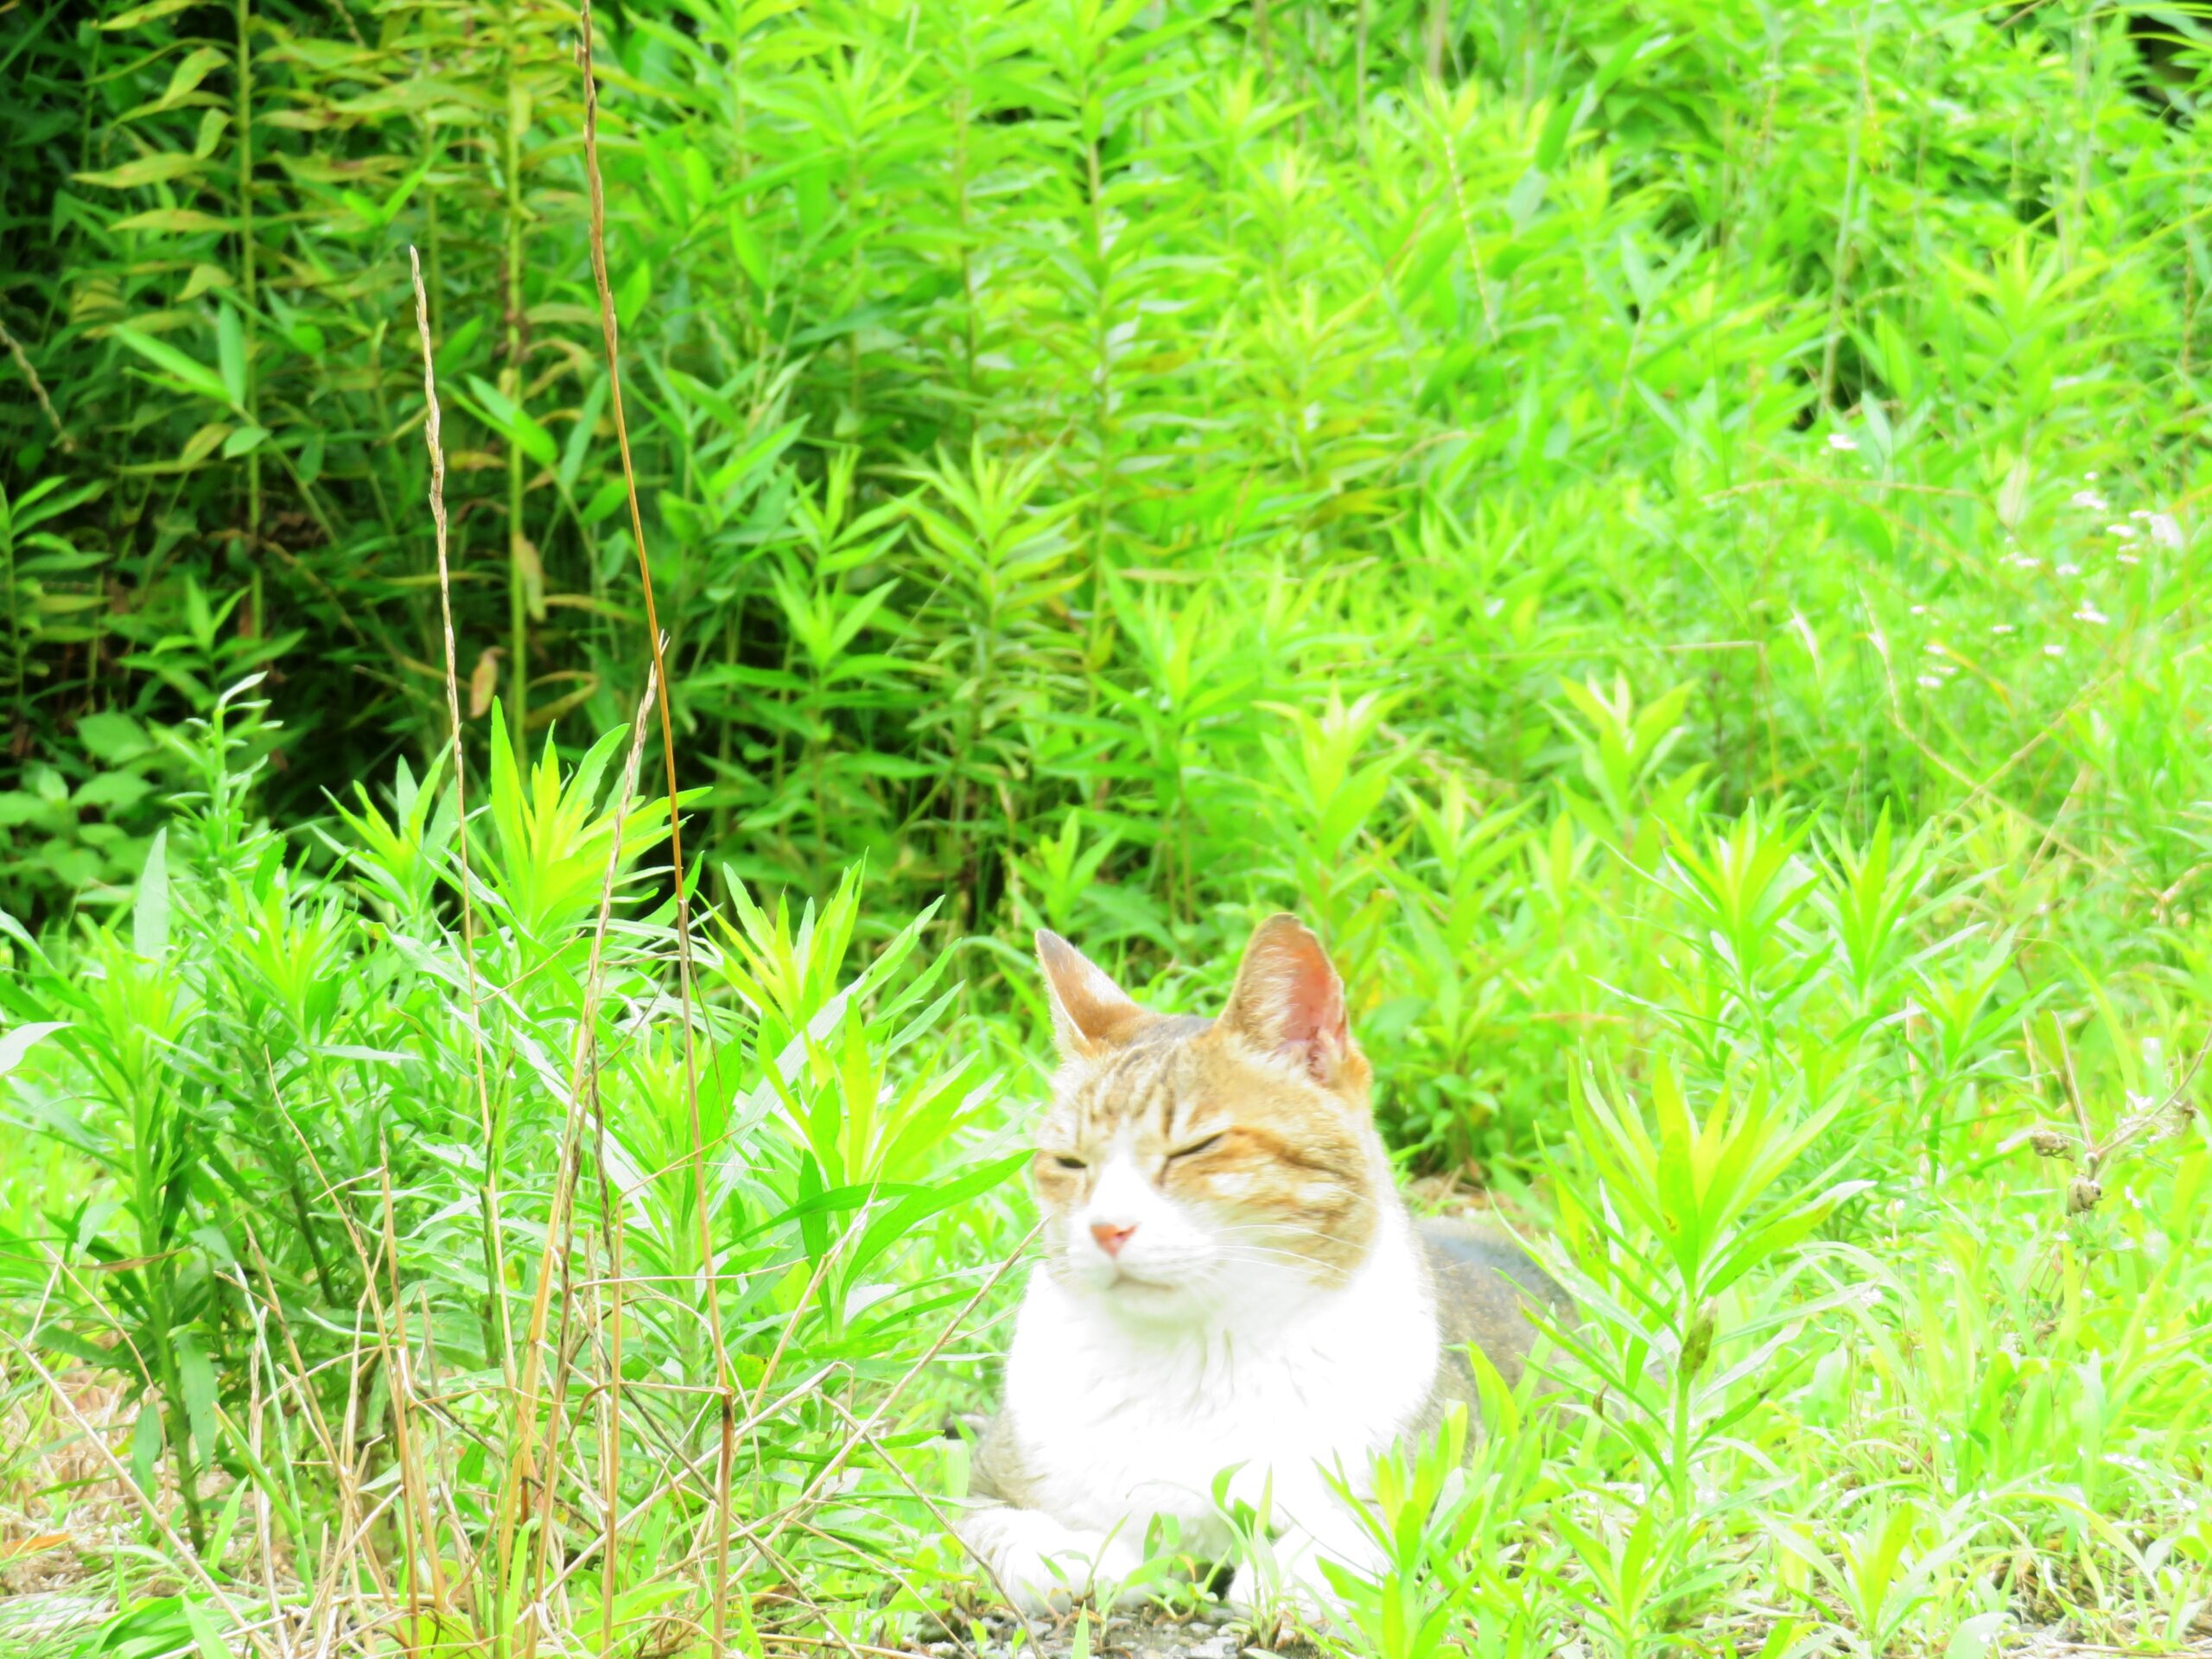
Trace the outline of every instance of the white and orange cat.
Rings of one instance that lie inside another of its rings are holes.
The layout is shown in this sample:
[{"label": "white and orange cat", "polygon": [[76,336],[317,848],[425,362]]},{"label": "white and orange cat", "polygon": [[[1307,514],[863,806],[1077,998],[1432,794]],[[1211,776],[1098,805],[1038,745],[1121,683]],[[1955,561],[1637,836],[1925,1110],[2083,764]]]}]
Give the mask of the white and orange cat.
[{"label": "white and orange cat", "polygon": [[[1037,937],[1061,1063],[1032,1168],[1045,1220],[1043,1259],[1028,1281],[1006,1367],[1004,1405],[979,1444],[962,1539],[1026,1611],[1043,1611],[1118,1583],[1140,1564],[1153,1518],[1173,1516],[1184,1551],[1224,1559],[1230,1543],[1212,1495],[1217,1473],[1233,1468],[1230,1496],[1254,1503],[1268,1490],[1283,1590],[1315,1611],[1329,1602],[1319,1560],[1372,1566],[1362,1529],[1329,1488],[1331,1470],[1358,1483],[1376,1452],[1437,1424],[1448,1403],[1474,1399],[1465,1345],[1478,1345],[1511,1382],[1535,1337],[1523,1303],[1562,1304],[1561,1293],[1512,1245],[1408,1215],[1370,1117],[1370,1068],[1349,1031],[1343,985],[1318,939],[1292,916],[1276,914],[1255,931],[1224,1010],[1216,1020],[1147,1013],[1068,943],[1049,931]],[[1249,1563],[1234,1580],[1230,1599],[1248,1606],[1261,1598]]]}]

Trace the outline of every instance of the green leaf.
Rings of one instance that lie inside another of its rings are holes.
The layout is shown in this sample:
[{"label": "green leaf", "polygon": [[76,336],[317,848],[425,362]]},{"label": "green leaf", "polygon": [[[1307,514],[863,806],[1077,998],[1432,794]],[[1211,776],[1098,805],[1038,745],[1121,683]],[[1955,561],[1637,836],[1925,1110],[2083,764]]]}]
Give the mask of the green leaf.
[{"label": "green leaf", "polygon": [[203,111],[195,137],[193,155],[196,160],[206,161],[213,156],[231,119],[229,111],[217,107]]},{"label": "green leaf", "polygon": [[550,467],[558,463],[558,449],[550,431],[499,389],[479,376],[472,374],[466,378],[472,397],[485,421],[540,465]]},{"label": "green leaf", "polygon": [[167,207],[135,213],[113,221],[109,228],[118,232],[143,231],[184,233],[206,232],[227,233],[232,230],[232,221],[194,209]]},{"label": "green leaf", "polygon": [[184,289],[178,296],[178,305],[183,305],[212,291],[233,288],[236,284],[229,272],[220,267],[203,261],[195,264]]},{"label": "green leaf", "polygon": [[467,360],[486,327],[486,319],[480,311],[467,317],[435,347],[434,359],[441,384],[459,372],[459,365]]},{"label": "green leaf", "polygon": [[[217,307],[216,328],[220,377],[232,407],[243,410],[247,400],[248,374],[243,322],[238,312],[227,303]],[[226,445],[226,454],[237,453]]]},{"label": "green leaf", "polygon": [[1973,1615],[1961,1620],[1955,1628],[1946,1647],[1944,1659],[1983,1659],[2011,1618],[2004,1609],[1999,1609]]},{"label": "green leaf", "polygon": [[117,325],[111,331],[112,337],[183,384],[187,388],[227,407],[233,406],[223,379],[213,371],[165,341],[141,333],[127,325]]},{"label": "green leaf", "polygon": [[742,484],[759,469],[778,460],[807,426],[804,416],[791,420],[755,438],[728,462],[716,469],[709,486],[720,496]]},{"label": "green leaf", "polygon": [[103,607],[110,603],[105,596],[98,594],[40,594],[35,608],[42,615],[78,613]]},{"label": "green leaf", "polygon": [[743,203],[734,203],[727,210],[728,233],[732,252],[741,268],[757,287],[764,290],[769,286],[769,271],[766,255]]},{"label": "green leaf", "polygon": [[207,423],[191,435],[175,462],[166,466],[157,464],[125,470],[149,471],[171,471],[189,469],[215,453],[219,447],[236,429],[233,423],[225,421]]},{"label": "green leaf", "polygon": [[221,453],[226,459],[234,459],[250,453],[262,446],[271,436],[268,429],[253,424],[235,428],[222,443]]},{"label": "green leaf", "polygon": [[195,1331],[177,1332],[173,1341],[177,1360],[180,1382],[192,1442],[188,1459],[193,1466],[203,1468],[212,1464],[215,1447],[217,1386],[214,1370]]},{"label": "green leaf", "polygon": [[609,383],[604,376],[599,377],[586,393],[563,448],[556,476],[563,493],[572,498],[597,423],[607,400]]},{"label": "green leaf", "polygon": [[640,258],[620,282],[614,296],[619,324],[625,330],[631,328],[649,302],[652,291],[652,271],[650,264]]},{"label": "green leaf", "polygon": [[174,68],[165,91],[156,99],[137,107],[120,118],[125,122],[171,109],[195,91],[209,72],[229,62],[232,54],[204,43],[193,48]]},{"label": "green leaf", "polygon": [[625,500],[626,493],[626,481],[619,475],[604,480],[580,514],[587,524],[597,524],[613,514]]},{"label": "green leaf", "polygon": [[163,1434],[157,1402],[149,1395],[141,1398],[132,1440],[130,1463],[133,1479],[141,1492],[150,1496],[156,1492],[156,1469],[163,1445]]},{"label": "green leaf", "polygon": [[186,1596],[181,1599],[183,1617],[197,1647],[200,1659],[235,1659],[235,1649],[217,1630],[207,1610],[196,1600]]},{"label": "green leaf", "polygon": [[168,948],[170,906],[166,866],[166,826],[155,833],[141,875],[132,912],[134,948],[140,957],[151,961],[164,957]]},{"label": "green leaf", "polygon": [[143,156],[112,168],[72,175],[76,181],[113,189],[127,189],[175,181],[197,171],[202,164],[202,158],[191,155],[164,152]]},{"label": "green leaf", "polygon": [[197,4],[203,3],[205,0],[150,0],[147,3],[98,24],[102,30],[113,31],[132,28],[173,15]]},{"label": "green leaf", "polygon": [[45,1036],[66,1027],[67,1021],[42,1021],[19,1025],[0,1033],[0,1076],[4,1076],[15,1070],[32,1047]]},{"label": "green leaf", "polygon": [[78,806],[129,807],[153,791],[154,785],[147,779],[133,772],[111,769],[95,775],[75,791],[72,800]]},{"label": "green leaf", "polygon": [[76,509],[105,492],[105,481],[97,480],[72,489],[63,489],[65,480],[55,476],[28,489],[10,505],[5,500],[4,491],[0,491],[0,536],[3,536],[11,522],[17,535],[39,524]]}]

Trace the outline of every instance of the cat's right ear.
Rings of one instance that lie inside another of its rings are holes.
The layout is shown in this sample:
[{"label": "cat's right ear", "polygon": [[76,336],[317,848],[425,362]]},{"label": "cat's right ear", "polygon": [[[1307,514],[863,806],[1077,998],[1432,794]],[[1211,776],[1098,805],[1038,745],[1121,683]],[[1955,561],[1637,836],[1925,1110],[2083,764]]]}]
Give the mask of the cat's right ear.
[{"label": "cat's right ear", "polygon": [[1100,969],[1059,935],[1040,928],[1033,938],[1050,1003],[1056,1043],[1064,1059],[1077,1060],[1094,1058],[1103,1048],[1123,1039],[1145,1017],[1144,1012]]},{"label": "cat's right ear", "polygon": [[1277,913],[1262,923],[1252,936],[1219,1024],[1263,1055],[1291,1059],[1324,1087],[1340,1090],[1351,1077],[1354,1087],[1363,1087],[1363,1062],[1349,1033],[1344,985],[1319,939],[1292,914]]}]

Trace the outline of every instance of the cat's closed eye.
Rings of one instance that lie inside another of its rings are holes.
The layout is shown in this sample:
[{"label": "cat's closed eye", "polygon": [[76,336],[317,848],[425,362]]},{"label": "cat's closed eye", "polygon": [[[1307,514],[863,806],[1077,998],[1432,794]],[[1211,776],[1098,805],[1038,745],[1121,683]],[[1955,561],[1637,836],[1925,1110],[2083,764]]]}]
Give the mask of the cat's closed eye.
[{"label": "cat's closed eye", "polygon": [[1084,1159],[1071,1154],[1061,1154],[1053,1155],[1053,1162],[1061,1169],[1073,1171],[1084,1170],[1088,1166]]},{"label": "cat's closed eye", "polygon": [[1200,1140],[1174,1149],[1169,1154],[1170,1161],[1190,1158],[1214,1149],[1226,1138],[1227,1130],[1217,1132]]}]

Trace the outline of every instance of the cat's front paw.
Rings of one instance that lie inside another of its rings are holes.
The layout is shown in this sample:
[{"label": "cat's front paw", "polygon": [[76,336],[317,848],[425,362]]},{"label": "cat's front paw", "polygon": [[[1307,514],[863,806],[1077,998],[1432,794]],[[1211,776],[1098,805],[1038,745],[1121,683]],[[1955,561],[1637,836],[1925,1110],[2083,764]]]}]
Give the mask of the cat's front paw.
[{"label": "cat's front paw", "polygon": [[1032,1618],[1063,1615],[1071,1611],[1081,1596],[1080,1577],[1073,1582],[1052,1576],[1040,1560],[1028,1562],[1009,1562],[999,1572],[999,1586],[1016,1612]]},{"label": "cat's front paw", "polygon": [[1084,1532],[1068,1528],[1041,1512],[1006,1507],[983,1511],[958,1529],[972,1551],[987,1565],[990,1577],[1019,1611],[1030,1617],[1066,1613],[1078,1602],[1109,1598],[1117,1608],[1141,1606],[1146,1599],[1143,1589],[1124,1585],[1141,1564],[1141,1552],[1122,1535]]},{"label": "cat's front paw", "polygon": [[1001,1560],[996,1569],[1001,1587],[1020,1612],[1032,1616],[1067,1613],[1079,1602],[1106,1603],[1123,1611],[1143,1605],[1147,1599],[1144,1590],[1124,1584],[1140,1564],[1134,1551],[1119,1550],[1113,1541],[1084,1541],[1074,1548],[1047,1550],[1014,1549]]}]

